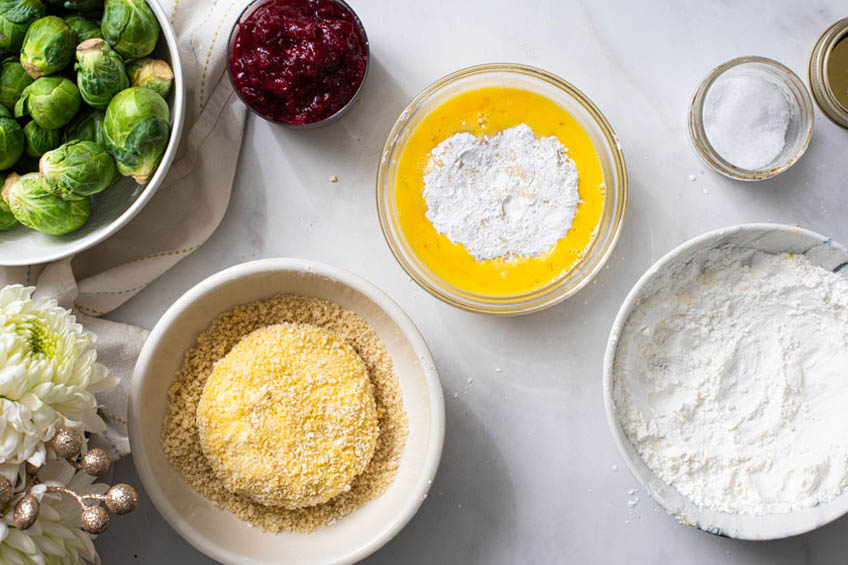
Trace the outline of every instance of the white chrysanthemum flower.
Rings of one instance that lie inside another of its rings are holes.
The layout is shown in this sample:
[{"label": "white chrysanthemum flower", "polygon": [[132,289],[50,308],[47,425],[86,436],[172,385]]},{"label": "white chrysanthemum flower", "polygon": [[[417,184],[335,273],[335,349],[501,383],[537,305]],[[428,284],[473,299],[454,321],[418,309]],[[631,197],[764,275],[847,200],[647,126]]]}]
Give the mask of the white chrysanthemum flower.
[{"label": "white chrysanthemum flower", "polygon": [[39,472],[40,484],[33,487],[31,492],[40,502],[38,518],[30,529],[20,531],[13,526],[14,507],[25,492],[18,492],[0,519],[0,563],[7,565],[76,565],[97,561],[97,555],[90,535],[81,529],[81,508],[73,498],[59,493],[46,493],[46,485],[62,486],[80,495],[93,494],[104,494],[109,488],[104,484],[92,484],[95,478],[81,471],[77,471],[64,460],[50,460]]},{"label": "white chrysanthemum flower", "polygon": [[105,430],[105,424],[97,413],[97,404],[94,394],[112,387],[117,383],[96,360],[93,335],[86,333],[70,312],[58,306],[55,300],[31,300],[34,288],[13,285],[0,289],[0,472],[8,477],[25,460],[39,467],[47,460],[45,442],[49,441],[60,427],[97,433]]}]

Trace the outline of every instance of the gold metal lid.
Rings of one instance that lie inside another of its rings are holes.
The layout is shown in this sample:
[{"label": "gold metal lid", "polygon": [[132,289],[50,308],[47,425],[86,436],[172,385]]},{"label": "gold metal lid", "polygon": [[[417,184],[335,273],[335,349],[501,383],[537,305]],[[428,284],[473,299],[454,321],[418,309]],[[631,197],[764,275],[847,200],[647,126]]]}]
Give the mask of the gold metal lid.
[{"label": "gold metal lid", "polygon": [[837,22],[825,31],[817,42],[811,54],[809,66],[809,80],[814,99],[823,113],[835,123],[848,129],[848,108],[840,102],[831,86],[828,70],[829,58],[835,47],[842,41],[848,41],[848,17]]}]

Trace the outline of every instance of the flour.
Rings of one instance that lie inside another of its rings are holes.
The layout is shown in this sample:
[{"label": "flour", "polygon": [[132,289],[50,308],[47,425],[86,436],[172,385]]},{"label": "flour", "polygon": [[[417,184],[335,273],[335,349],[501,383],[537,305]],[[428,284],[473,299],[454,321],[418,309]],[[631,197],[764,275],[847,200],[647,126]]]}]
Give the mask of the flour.
[{"label": "flour", "polygon": [[616,357],[613,397],[622,426],[644,461],[658,476],[698,505],[731,513],[758,515],[789,512],[835,499],[848,483],[848,279],[815,265],[802,256],[774,255],[734,248],[702,252],[693,261],[670,271],[663,282],[634,309],[622,333]]},{"label": "flour", "polygon": [[480,138],[468,133],[458,133],[439,143],[430,153],[430,161],[425,174],[423,195],[427,205],[426,216],[439,233],[446,235],[452,242],[464,245],[477,261],[497,258],[534,257],[548,252],[570,229],[579,201],[577,168],[567,156],[565,147],[554,137],[537,138],[529,126],[522,124],[490,136]]}]

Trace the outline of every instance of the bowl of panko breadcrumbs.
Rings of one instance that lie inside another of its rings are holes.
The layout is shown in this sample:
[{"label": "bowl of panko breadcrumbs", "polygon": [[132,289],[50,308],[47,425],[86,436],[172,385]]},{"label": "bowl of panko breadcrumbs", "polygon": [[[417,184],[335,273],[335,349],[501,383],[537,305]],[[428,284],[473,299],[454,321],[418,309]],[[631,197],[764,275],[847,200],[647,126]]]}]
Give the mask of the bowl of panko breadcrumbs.
[{"label": "bowl of panko breadcrumbs", "polygon": [[139,357],[130,390],[129,433],[135,464],[145,489],[161,514],[182,537],[208,556],[222,563],[349,563],[359,561],[381,547],[404,527],[425,499],[439,463],[444,435],[444,404],[438,376],[426,344],[411,320],[386,294],[354,274],[323,264],[298,259],[267,259],[234,266],[199,283],[170,307],[153,329]]}]

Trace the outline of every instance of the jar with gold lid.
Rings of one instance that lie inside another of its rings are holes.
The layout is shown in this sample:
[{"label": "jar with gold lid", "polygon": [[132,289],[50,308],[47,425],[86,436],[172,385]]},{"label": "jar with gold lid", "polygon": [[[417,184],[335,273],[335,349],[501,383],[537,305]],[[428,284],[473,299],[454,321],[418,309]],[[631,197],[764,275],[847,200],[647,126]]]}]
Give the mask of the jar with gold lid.
[{"label": "jar with gold lid", "polygon": [[815,99],[823,113],[835,123],[848,129],[848,17],[837,22],[825,31],[816,43],[811,56],[809,66],[809,76],[810,86]]}]

